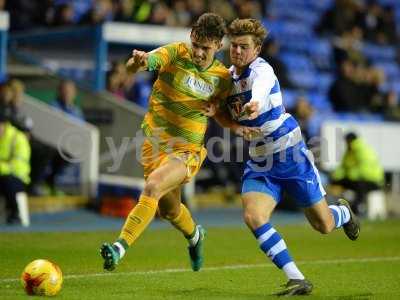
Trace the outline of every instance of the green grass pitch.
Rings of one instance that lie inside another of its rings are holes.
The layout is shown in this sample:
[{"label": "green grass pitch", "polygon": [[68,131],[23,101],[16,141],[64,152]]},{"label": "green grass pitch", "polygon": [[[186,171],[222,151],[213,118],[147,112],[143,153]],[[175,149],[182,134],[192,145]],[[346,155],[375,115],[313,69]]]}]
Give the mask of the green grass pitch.
[{"label": "green grass pitch", "polygon": [[[103,241],[112,241],[119,232],[29,233],[0,233],[0,299],[27,299],[19,281],[19,277],[25,265],[36,258],[47,258],[59,264],[64,274],[63,288],[57,298],[62,299],[237,299],[274,299],[273,293],[286,281],[285,276],[270,263],[258,248],[257,243],[246,228],[219,228],[209,228],[205,246],[205,267],[199,272],[191,272],[185,242],[178,231],[171,229],[148,230],[130,250],[116,271],[110,273],[102,270],[102,261],[99,255],[99,247]],[[286,226],[276,226],[284,238],[292,255],[307,278],[313,282],[315,289],[309,299],[400,299],[400,220],[393,220],[385,222],[363,223],[360,239],[355,242],[348,240],[340,229],[329,235],[322,235],[312,230],[309,225]]]}]

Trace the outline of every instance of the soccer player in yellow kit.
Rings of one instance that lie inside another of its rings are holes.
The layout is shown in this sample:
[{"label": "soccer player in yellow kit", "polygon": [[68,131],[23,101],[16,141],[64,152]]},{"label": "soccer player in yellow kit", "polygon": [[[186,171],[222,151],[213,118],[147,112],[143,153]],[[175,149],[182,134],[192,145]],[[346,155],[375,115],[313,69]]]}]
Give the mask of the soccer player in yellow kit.
[{"label": "soccer player in yellow kit", "polygon": [[[228,96],[231,86],[230,74],[223,64],[213,57],[222,46],[222,39],[226,31],[225,21],[216,14],[206,13],[199,18],[192,28],[190,36],[191,45],[184,43],[175,43],[164,46],[147,53],[135,50],[127,64],[127,69],[132,73],[145,70],[159,72],[151,93],[148,111],[141,126],[146,137],[142,150],[142,164],[144,168],[145,186],[137,204],[127,218],[119,237],[114,244],[104,243],[100,250],[104,263],[104,269],[113,270],[125,253],[153,219],[157,209],[162,217],[166,219],[186,237],[189,243],[189,253],[193,270],[198,271],[203,264],[202,248],[205,232],[201,225],[196,225],[189,211],[181,201],[181,186],[192,178],[198,171],[207,154],[203,144],[207,123],[207,116],[214,115],[216,105],[212,105]],[[239,135],[243,135],[245,127],[234,124],[227,125]]]}]

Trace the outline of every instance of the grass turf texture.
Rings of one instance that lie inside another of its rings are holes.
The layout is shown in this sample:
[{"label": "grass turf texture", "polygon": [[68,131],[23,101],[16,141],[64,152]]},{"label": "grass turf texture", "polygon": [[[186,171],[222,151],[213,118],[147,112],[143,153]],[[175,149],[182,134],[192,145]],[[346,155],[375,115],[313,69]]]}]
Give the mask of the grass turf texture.
[{"label": "grass turf texture", "polygon": [[[112,241],[118,233],[113,232],[35,233],[0,233],[0,299],[27,299],[19,281],[19,277],[25,265],[36,258],[47,258],[57,263],[62,269],[64,276],[63,288],[57,298],[62,299],[238,299],[272,299],[277,297],[271,295],[286,281],[285,276],[270,263],[259,249],[255,240],[245,228],[209,228],[205,246],[205,267],[202,271],[195,273],[191,271],[185,242],[180,233],[172,229],[148,230],[129,251],[117,270],[111,273],[102,270],[102,262],[98,250],[103,241]],[[284,238],[292,255],[308,279],[313,282],[315,288],[310,299],[400,299],[400,219],[391,221],[363,224],[360,240],[353,242],[348,240],[340,229],[329,235],[321,235],[311,229],[309,225],[287,226],[276,226]]]}]

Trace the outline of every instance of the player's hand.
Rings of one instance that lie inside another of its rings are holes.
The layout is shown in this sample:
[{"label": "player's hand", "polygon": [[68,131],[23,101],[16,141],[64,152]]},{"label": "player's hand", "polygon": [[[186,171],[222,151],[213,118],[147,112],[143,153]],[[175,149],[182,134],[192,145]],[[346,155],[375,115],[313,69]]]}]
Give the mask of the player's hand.
[{"label": "player's hand", "polygon": [[126,64],[126,67],[129,72],[135,73],[139,71],[144,69],[147,65],[148,52],[137,50],[136,49],[132,51],[132,55],[131,57]]},{"label": "player's hand", "polygon": [[242,136],[244,139],[249,141],[259,137],[262,135],[261,128],[257,127],[238,126],[234,131],[237,135]]},{"label": "player's hand", "polygon": [[258,117],[259,113],[259,103],[256,101],[252,100],[244,105],[243,108],[243,112],[247,115],[249,120],[252,120]]},{"label": "player's hand", "polygon": [[213,103],[205,103],[203,106],[202,111],[205,116],[209,117],[213,117],[216,113],[217,109],[215,104]]}]

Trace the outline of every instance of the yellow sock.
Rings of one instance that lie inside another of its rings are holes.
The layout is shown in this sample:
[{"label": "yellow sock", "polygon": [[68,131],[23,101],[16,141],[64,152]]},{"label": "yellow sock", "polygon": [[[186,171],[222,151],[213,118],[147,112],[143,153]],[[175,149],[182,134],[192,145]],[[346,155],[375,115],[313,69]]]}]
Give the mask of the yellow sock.
[{"label": "yellow sock", "polygon": [[120,234],[119,239],[123,239],[129,246],[138,238],[154,217],[158,206],[158,202],[154,198],[142,195],[141,195],[137,204],[132,210],[128,216]]},{"label": "yellow sock", "polygon": [[172,225],[184,234],[184,236],[188,238],[194,233],[196,224],[195,223],[192,218],[191,214],[184,204],[180,204],[180,212],[178,216],[174,219],[171,219],[170,221]]}]

